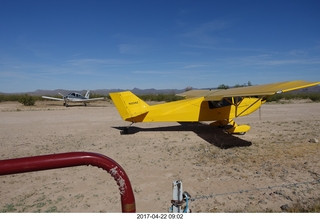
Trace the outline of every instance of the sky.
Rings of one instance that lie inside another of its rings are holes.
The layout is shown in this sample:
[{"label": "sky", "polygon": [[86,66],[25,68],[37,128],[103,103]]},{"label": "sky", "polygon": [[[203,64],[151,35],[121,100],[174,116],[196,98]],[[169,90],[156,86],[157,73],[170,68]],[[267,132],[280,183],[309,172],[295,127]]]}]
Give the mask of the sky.
[{"label": "sky", "polygon": [[193,1],[187,0],[95,0],[0,0],[0,93],[32,92],[39,89],[44,90],[65,89],[69,90],[122,89],[151,89],[183,89],[187,87],[200,88],[214,88],[222,84],[232,86],[249,82],[253,85],[294,80],[320,81],[320,1],[302,0],[211,0]]}]

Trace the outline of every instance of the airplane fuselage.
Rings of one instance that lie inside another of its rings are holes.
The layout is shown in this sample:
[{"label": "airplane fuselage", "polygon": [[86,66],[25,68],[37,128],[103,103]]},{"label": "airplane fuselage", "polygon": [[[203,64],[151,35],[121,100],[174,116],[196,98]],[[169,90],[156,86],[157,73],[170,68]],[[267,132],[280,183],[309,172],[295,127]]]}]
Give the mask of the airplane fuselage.
[{"label": "airplane fuselage", "polygon": [[223,127],[229,125],[233,126],[226,131],[229,133],[243,134],[250,129],[250,125],[237,125],[234,119],[238,117],[249,115],[258,109],[262,104],[266,102],[266,98],[273,95],[318,85],[320,82],[311,82],[300,80],[283,82],[260,85],[227,89],[205,90],[193,90],[187,91],[178,95],[186,98],[183,100],[150,106],[131,92],[127,91],[114,93],[109,94],[113,101],[122,119],[133,123],[140,122],[188,122],[211,121],[210,125]]},{"label": "airplane fuselage", "polygon": [[63,96],[63,95],[59,93],[63,98],[59,98],[44,96],[42,96],[42,98],[54,100],[60,101],[64,101],[64,105],[68,107],[68,103],[71,102],[83,102],[85,106],[87,104],[85,103],[92,101],[103,100],[104,98],[105,97],[95,98],[89,98],[90,95],[90,91],[86,91],[88,92],[84,96],[78,93],[74,92],[67,94],[69,95]]},{"label": "airplane fuselage", "polygon": [[191,99],[176,101],[152,106],[146,105],[140,100],[130,100],[126,103],[133,114],[124,119],[131,122],[179,122],[213,121],[218,121],[247,115],[257,110],[264,102],[260,98],[250,97],[244,98],[236,97],[226,98],[219,102],[207,101],[203,101],[203,97]]}]

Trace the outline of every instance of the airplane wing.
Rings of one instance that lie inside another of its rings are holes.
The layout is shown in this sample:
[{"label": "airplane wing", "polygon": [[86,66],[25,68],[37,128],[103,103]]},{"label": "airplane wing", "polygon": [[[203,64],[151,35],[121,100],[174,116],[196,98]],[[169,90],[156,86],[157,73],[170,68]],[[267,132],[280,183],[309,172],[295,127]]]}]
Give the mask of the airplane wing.
[{"label": "airplane wing", "polygon": [[[83,102],[81,103],[85,102],[88,102],[100,100],[104,100],[106,98],[102,97],[100,98],[93,98],[89,99],[77,98],[68,98],[65,100],[72,102]],[[59,100],[61,99],[57,99],[55,100]]]},{"label": "airplane wing", "polygon": [[225,97],[237,97],[260,96],[268,96],[273,95],[279,93],[287,92],[300,89],[318,85],[320,82],[311,82],[300,80],[296,80],[298,81],[280,82],[276,83],[253,86],[234,88],[229,89],[209,90],[193,90],[182,93],[177,95],[181,96],[185,96],[187,98],[204,97],[204,101],[219,101]]},{"label": "airplane wing", "polygon": [[87,102],[100,100],[104,100],[106,98],[102,97],[99,97],[101,98],[91,98],[83,100],[82,99],[82,103],[83,101]]},{"label": "airplane wing", "polygon": [[64,99],[52,97],[45,96],[41,96],[43,97],[41,98],[55,100],[60,101],[64,101]]}]

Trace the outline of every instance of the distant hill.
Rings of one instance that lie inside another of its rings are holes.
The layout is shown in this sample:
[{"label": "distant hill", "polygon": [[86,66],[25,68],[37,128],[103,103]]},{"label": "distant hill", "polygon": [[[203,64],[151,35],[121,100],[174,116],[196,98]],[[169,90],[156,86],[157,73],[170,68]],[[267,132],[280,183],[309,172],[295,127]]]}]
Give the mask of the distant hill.
[{"label": "distant hill", "polygon": [[[53,96],[51,95],[56,95],[60,93],[64,95],[66,95],[72,92],[76,92],[81,94],[85,94],[87,90],[73,90],[58,89],[54,90],[37,90],[32,92],[18,93],[1,93],[0,91],[0,94],[23,94],[28,93],[26,94],[37,96],[48,95]],[[129,91],[134,92],[132,93],[140,95],[149,94],[168,94],[172,93],[176,94],[179,93],[184,92],[184,90],[172,89],[163,89],[159,90],[151,88],[152,89],[143,89],[135,88]],[[95,90],[90,90],[91,94],[107,95],[111,92],[116,92],[127,91],[129,90],[117,89],[97,89]]]},{"label": "distant hill", "polygon": [[313,93],[317,93],[319,92],[320,94],[320,86],[315,86],[311,87],[298,90],[292,91],[292,93],[309,93],[307,92]]},{"label": "distant hill", "polygon": [[[185,91],[184,89],[162,89],[158,90],[153,88],[149,89],[143,89],[135,88],[129,91],[133,92],[133,93],[138,95],[151,94],[176,94],[181,93]],[[87,90],[77,90],[79,91],[61,89],[58,89],[54,90],[37,90],[33,92],[26,92],[27,94],[32,95],[38,96],[47,95],[56,95],[60,93],[65,95],[70,93],[71,92],[77,92],[81,94],[85,94]],[[126,91],[128,90],[118,89],[97,89],[95,90],[90,90],[92,94],[107,95],[111,92],[117,92]],[[320,93],[320,86],[313,86],[315,87],[311,87],[294,91],[291,92],[293,93],[305,93],[309,92],[314,93]],[[0,91],[0,94],[26,94],[24,93],[1,93]],[[193,88],[194,90],[198,90],[197,88]],[[200,88],[203,89],[210,89],[208,88]],[[216,88],[211,88],[214,89]]]}]

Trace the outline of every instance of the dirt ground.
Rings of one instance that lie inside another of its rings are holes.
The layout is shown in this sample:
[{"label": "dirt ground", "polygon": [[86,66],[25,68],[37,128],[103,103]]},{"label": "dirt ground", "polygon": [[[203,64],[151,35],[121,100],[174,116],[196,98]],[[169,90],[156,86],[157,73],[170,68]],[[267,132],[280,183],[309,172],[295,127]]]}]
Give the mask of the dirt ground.
[{"label": "dirt ground", "polygon": [[[237,124],[249,124],[252,128],[246,135],[228,135],[222,129],[209,126],[205,123],[141,123],[132,125],[129,135],[120,135],[120,130],[130,124],[122,121],[111,101],[99,101],[86,106],[70,104],[68,108],[64,107],[61,102],[49,101],[42,101],[33,106],[27,107],[15,102],[0,102],[0,160],[4,159],[78,151],[95,152],[108,156],[120,164],[128,175],[134,191],[137,212],[166,213],[171,205],[172,193],[172,181],[181,180],[183,184],[183,190],[188,192],[192,197],[189,206],[193,212],[281,212],[297,203],[307,205],[320,198],[320,143],[309,142],[312,138],[320,139],[320,103],[312,103],[305,101],[281,104],[266,104],[258,111],[251,115],[236,119]],[[106,171],[92,166],[77,167],[3,176],[0,176],[0,212],[121,212],[120,195],[115,181]]]}]

